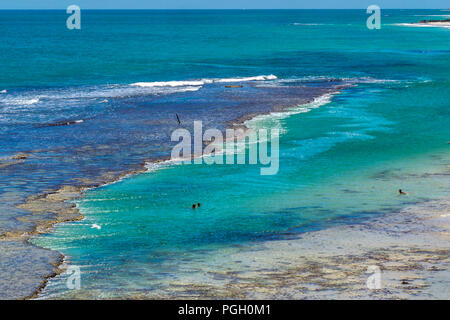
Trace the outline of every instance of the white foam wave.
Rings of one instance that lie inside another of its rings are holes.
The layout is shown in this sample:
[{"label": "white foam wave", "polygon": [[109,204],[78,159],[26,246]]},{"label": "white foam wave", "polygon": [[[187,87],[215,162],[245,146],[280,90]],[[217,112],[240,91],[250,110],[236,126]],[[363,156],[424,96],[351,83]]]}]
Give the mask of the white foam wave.
[{"label": "white foam wave", "polygon": [[25,105],[32,105],[37,103],[41,100],[40,99],[35,97],[31,98],[26,98],[18,97],[20,98],[16,98],[6,99],[6,102],[9,104],[18,106]]},{"label": "white foam wave", "polygon": [[132,86],[145,87],[169,87],[190,86],[200,86],[204,85],[205,81],[169,81],[165,82],[139,82],[131,84]]},{"label": "white foam wave", "polygon": [[274,80],[278,79],[276,75],[270,74],[272,75],[264,75],[249,77],[226,78],[219,79],[204,79],[204,81],[210,81],[212,80],[213,83],[223,83],[240,82],[257,81],[261,81]]},{"label": "white foam wave", "polygon": [[298,107],[291,108],[285,111],[277,112],[272,112],[268,114],[259,115],[251,119],[244,122],[244,125],[249,128],[255,130],[261,128],[275,128],[279,129],[282,134],[286,131],[281,124],[280,120],[287,118],[292,115],[296,114],[309,112],[313,109],[318,108],[322,106],[331,102],[333,96],[339,93],[337,90],[336,92],[328,93],[323,95],[316,98],[312,101],[308,103],[297,106]]},{"label": "white foam wave", "polygon": [[145,168],[147,169],[146,173],[154,172],[163,169],[167,168],[172,165],[174,165],[181,164],[183,160],[184,161],[189,159],[184,159],[180,158],[178,159],[172,159],[156,162],[148,162],[145,164]]},{"label": "white foam wave", "polygon": [[300,77],[288,79],[279,80],[279,83],[283,83],[304,82],[315,82],[317,81],[322,82],[343,81],[349,84],[366,83],[390,83],[390,82],[394,83],[401,82],[400,80],[390,79],[378,79],[370,77],[351,78],[347,78],[343,77],[339,78],[331,76],[303,76],[305,77]]},{"label": "white foam wave", "polygon": [[150,88],[138,87],[131,87],[128,85],[115,85],[113,86],[99,86],[84,88],[52,89],[43,90],[36,94],[36,92],[25,92],[18,94],[8,94],[0,95],[0,110],[11,112],[22,112],[24,108],[29,107],[40,102],[45,102],[49,101],[51,103],[42,103],[42,108],[51,108],[60,110],[64,109],[68,109],[85,104],[88,99],[90,104],[98,100],[98,103],[108,103],[111,98],[126,98],[138,96],[165,94],[170,94],[178,92],[198,91],[201,87],[194,87],[190,86],[184,87],[154,87]]},{"label": "white foam wave", "polygon": [[167,94],[171,94],[181,92],[192,92],[197,91],[202,88],[204,84],[213,83],[241,82],[250,81],[257,81],[274,80],[278,78],[274,75],[259,75],[261,76],[246,77],[207,79],[179,81],[155,82],[139,82],[128,85],[103,85],[87,87],[79,87],[46,89],[38,92],[38,94],[34,91],[6,95],[6,90],[0,91],[0,93],[5,94],[0,97],[0,106],[9,112],[22,112],[24,107],[49,100],[52,102],[48,104],[43,103],[43,107],[48,106],[52,108],[70,108],[85,103],[85,99],[98,100],[99,103],[108,103],[110,98],[126,98],[138,96]]},{"label": "white foam wave", "polygon": [[396,83],[401,82],[400,80],[388,79],[378,79],[370,77],[364,77],[356,79],[357,82],[362,83]]},{"label": "white foam wave", "polygon": [[131,84],[131,86],[146,87],[189,87],[187,86],[194,87],[200,87],[206,84],[215,83],[228,83],[237,82],[260,81],[272,80],[279,79],[275,75],[271,74],[272,75],[263,75],[247,77],[223,78],[209,78],[211,79],[206,78],[199,80],[174,81],[158,82],[139,82]]}]

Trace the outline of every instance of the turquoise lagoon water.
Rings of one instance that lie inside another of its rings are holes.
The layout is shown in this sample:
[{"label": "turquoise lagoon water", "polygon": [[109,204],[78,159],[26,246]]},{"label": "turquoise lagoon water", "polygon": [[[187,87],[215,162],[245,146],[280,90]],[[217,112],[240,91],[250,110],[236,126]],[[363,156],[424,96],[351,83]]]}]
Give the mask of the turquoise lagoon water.
[{"label": "turquoise lagoon water", "polygon": [[[74,184],[75,178],[95,176],[97,172],[128,169],[142,160],[167,156],[169,131],[175,110],[189,126],[196,118],[223,129],[224,123],[244,114],[270,111],[269,105],[287,104],[292,110],[256,117],[246,123],[251,128],[277,128],[281,130],[278,175],[260,176],[260,165],[203,165],[149,164],[149,171],[87,192],[76,204],[85,217],[82,221],[57,225],[52,233],[32,239],[34,244],[63,252],[69,263],[81,267],[82,290],[69,293],[65,274],[50,280],[40,297],[124,297],[136,295],[153,296],[172,292],[173,285],[188,277],[206,278],[205,265],[229,263],[215,259],[217,252],[232,252],[252,243],[295,237],[301,233],[344,223],[355,223],[383,214],[391,214],[405,205],[448,195],[448,159],[450,80],[450,34],[448,29],[397,26],[444,13],[438,10],[383,10],[381,30],[368,30],[365,23],[367,16],[363,10],[276,11],[90,11],[83,13],[82,31],[69,31],[59,26],[65,22],[65,13],[51,11],[0,13],[2,27],[7,37],[0,44],[4,61],[0,88],[8,91],[1,98],[4,137],[15,131],[14,144],[2,139],[5,155],[29,149],[41,142],[44,156],[35,160],[47,170],[5,172],[1,187],[15,192],[14,204],[27,195],[66,184]],[[154,81],[237,78],[275,74],[260,81],[241,82],[244,90],[225,91],[222,85],[212,84],[153,87]],[[85,120],[80,125],[54,126],[59,120]],[[28,183],[25,192],[21,183],[8,183],[14,174]],[[4,219],[6,228],[28,228],[9,219]],[[81,155],[79,149],[87,145],[96,150]],[[295,99],[299,95],[314,102],[305,105]],[[51,170],[56,174],[48,179],[38,178]],[[406,189],[408,196],[398,197],[398,188]],[[194,202],[202,202],[200,209],[190,209]],[[137,82],[147,82],[147,87],[132,86]],[[349,86],[336,90],[335,83]],[[71,161],[59,148],[69,152]],[[240,101],[240,108],[231,108]]]},{"label": "turquoise lagoon water", "polygon": [[[151,168],[150,172],[90,191],[77,203],[86,220],[58,226],[53,234],[35,239],[34,243],[68,253],[70,263],[81,267],[83,285],[79,293],[67,292],[65,274],[53,280],[42,294],[43,299],[58,296],[94,298],[171,296],[174,286],[194,277],[198,283],[212,283],[205,270],[213,264],[218,268],[233,265],[231,255],[247,244],[294,237],[300,233],[345,223],[353,223],[383,214],[394,214],[397,209],[403,206],[448,195],[448,149],[437,146],[434,151],[424,151],[429,142],[425,137],[412,139],[409,126],[401,127],[401,117],[382,117],[374,111],[378,102],[375,97],[355,97],[353,91],[341,95],[332,102],[318,109],[276,120],[252,121],[251,126],[273,127],[283,128],[280,147],[280,170],[276,176],[260,176],[259,166],[241,165],[162,165]],[[396,195],[398,187],[408,192],[407,198]],[[190,209],[190,205],[199,200],[201,207],[195,210]],[[389,90],[379,89],[385,100],[389,97]],[[234,267],[237,273],[247,267],[238,265]],[[91,228],[93,224],[101,225],[101,230]],[[401,135],[408,137],[407,144]]]}]

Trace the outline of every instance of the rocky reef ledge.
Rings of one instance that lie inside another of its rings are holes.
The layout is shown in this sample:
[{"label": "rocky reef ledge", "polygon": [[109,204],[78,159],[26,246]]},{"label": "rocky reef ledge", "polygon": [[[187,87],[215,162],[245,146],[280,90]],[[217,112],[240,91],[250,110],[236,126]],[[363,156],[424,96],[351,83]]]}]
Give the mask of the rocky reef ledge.
[{"label": "rocky reef ledge", "polygon": [[[95,180],[86,179],[77,186],[65,185],[56,190],[44,194],[31,196],[23,203],[18,205],[17,208],[32,213],[29,215],[21,216],[16,219],[34,226],[29,231],[17,230],[3,231],[0,235],[0,273],[5,276],[0,277],[0,299],[26,299],[35,298],[45,286],[49,278],[66,271],[62,268],[64,257],[61,253],[32,245],[29,241],[33,237],[50,232],[55,224],[64,222],[77,221],[83,218],[73,201],[82,197],[85,190],[96,187],[119,180],[126,176],[137,174],[146,170],[144,161],[140,168],[123,172],[113,172],[105,173]],[[19,164],[26,160],[29,155],[19,154],[7,159],[2,159],[3,165],[7,166]]]}]

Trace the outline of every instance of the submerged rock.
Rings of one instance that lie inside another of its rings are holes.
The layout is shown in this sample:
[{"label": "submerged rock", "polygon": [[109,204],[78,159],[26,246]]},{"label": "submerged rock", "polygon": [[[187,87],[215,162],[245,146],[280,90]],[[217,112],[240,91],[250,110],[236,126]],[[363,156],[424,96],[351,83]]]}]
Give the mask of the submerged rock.
[{"label": "submerged rock", "polygon": [[19,153],[15,155],[12,158],[12,159],[17,160],[22,160],[27,158],[31,155],[23,153]]}]

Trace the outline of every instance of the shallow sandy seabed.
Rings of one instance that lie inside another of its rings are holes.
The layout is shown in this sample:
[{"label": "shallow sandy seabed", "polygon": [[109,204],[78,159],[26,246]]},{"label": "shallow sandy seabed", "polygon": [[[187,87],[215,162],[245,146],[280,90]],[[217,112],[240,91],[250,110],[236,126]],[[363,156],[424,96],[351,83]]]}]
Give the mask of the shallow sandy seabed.
[{"label": "shallow sandy seabed", "polygon": [[[227,260],[239,262],[246,267],[233,268],[233,263],[219,271],[209,271],[211,276],[221,275],[224,279],[219,283],[203,284],[192,282],[174,283],[172,298],[216,298],[281,299],[317,299],[321,298],[342,299],[382,298],[380,299],[449,298],[450,280],[448,269],[449,261],[449,243],[450,200],[441,200],[410,207],[398,212],[362,224],[336,227],[320,231],[307,233],[296,240],[289,240],[268,242],[230,256]],[[379,266],[381,270],[382,289],[377,290],[368,290],[366,283],[368,277],[367,268],[372,265]],[[232,271],[237,269],[245,270],[237,274]]]},{"label": "shallow sandy seabed", "polygon": [[[69,293],[59,298],[113,299],[117,298],[136,299],[338,299],[450,299],[449,244],[450,199],[422,203],[358,224],[334,227],[324,230],[306,233],[297,239],[272,241],[232,250],[224,250],[195,266],[186,267],[183,276],[172,281],[167,287],[148,292],[136,292],[132,290],[119,290],[112,295],[94,290]],[[367,272],[369,266],[378,266],[381,270],[381,289],[371,290],[367,288],[366,282],[371,273]]]}]

